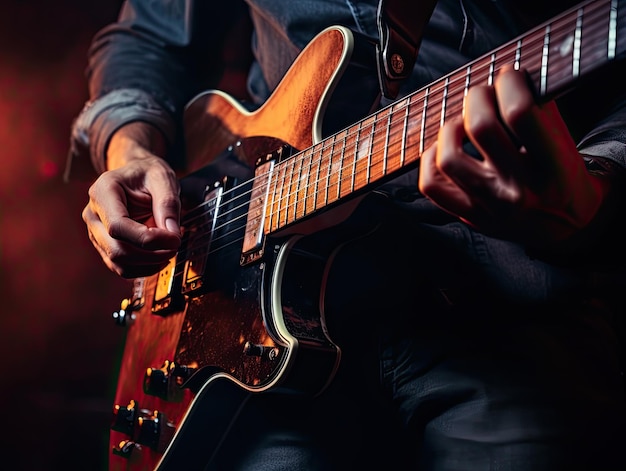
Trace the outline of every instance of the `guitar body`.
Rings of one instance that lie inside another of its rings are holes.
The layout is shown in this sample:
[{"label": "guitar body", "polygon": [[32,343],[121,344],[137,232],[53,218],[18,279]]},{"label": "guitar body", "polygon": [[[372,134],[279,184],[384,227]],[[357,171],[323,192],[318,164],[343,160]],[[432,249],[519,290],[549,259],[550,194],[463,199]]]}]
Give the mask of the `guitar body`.
[{"label": "guitar body", "polygon": [[[249,183],[261,158],[286,159],[285,149],[307,148],[320,140],[324,131],[321,117],[327,112],[332,91],[354,71],[362,74],[363,63],[356,59],[354,35],[343,27],[327,29],[301,54],[270,99],[258,110],[251,113],[230,97],[218,91],[201,94],[190,103],[185,113],[187,154],[192,172],[181,180],[183,206],[193,208],[182,221],[184,236],[179,257],[157,275],[135,280],[132,298],[123,301],[122,317],[127,329],[115,399],[114,419],[110,436],[110,470],[202,469],[251,393],[319,394],[329,384],[340,362],[340,349],[328,336],[320,301],[323,297],[325,273],[336,250],[351,236],[338,230],[325,230],[348,218],[352,209],[347,205],[266,238],[250,263],[241,264],[242,246],[251,188]],[[377,88],[370,87],[373,102],[378,92]]]}]

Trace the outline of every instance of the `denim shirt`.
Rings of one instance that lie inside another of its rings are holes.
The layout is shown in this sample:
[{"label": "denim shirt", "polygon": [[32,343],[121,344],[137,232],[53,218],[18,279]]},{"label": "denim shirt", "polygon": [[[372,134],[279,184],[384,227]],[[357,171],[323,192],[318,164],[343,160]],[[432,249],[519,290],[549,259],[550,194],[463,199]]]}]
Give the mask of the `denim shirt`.
[{"label": "denim shirt", "polygon": [[[74,123],[71,139],[71,153],[74,158],[90,159],[97,172],[105,171],[104,155],[110,136],[125,123],[136,120],[150,122],[162,131],[171,144],[181,133],[181,117],[188,101],[207,87],[222,35],[231,21],[244,14],[250,13],[254,27],[251,45],[254,57],[248,80],[249,93],[257,104],[266,99],[302,48],[319,32],[328,26],[340,24],[376,39],[378,0],[247,0],[247,6],[240,2],[214,2],[187,0],[156,1],[152,0],[125,0],[118,22],[103,29],[96,36],[90,49],[87,73],[90,99]],[[577,3],[573,1],[558,1],[538,6],[535,1],[521,2],[502,0],[439,0],[425,32],[412,76],[403,86],[402,94],[415,90],[525,32],[532,26]],[[581,132],[574,137],[582,141],[584,135],[585,154],[611,157],[626,166],[626,101],[622,97],[610,116],[600,123],[586,112],[583,116],[591,120],[576,127]],[[605,99],[594,92],[593,110]],[[571,106],[577,112],[580,106]]]}]

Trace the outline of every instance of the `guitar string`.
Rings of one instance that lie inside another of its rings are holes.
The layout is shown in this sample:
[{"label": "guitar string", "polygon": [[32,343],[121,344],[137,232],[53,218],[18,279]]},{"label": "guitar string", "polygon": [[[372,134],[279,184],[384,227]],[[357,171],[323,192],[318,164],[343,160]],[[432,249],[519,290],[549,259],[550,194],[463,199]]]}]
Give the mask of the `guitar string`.
[{"label": "guitar string", "polygon": [[[292,214],[298,214],[297,207],[292,204],[289,200],[295,195],[289,186],[287,186],[287,192],[285,196],[279,196],[278,201],[274,201],[272,206],[277,209],[268,216],[271,218],[278,214],[283,213],[284,216],[288,221],[289,217],[288,212],[292,209]],[[357,125],[350,129],[356,129],[357,138],[347,146],[342,146],[341,158],[339,160],[343,163],[345,162],[343,158],[346,155],[351,155],[354,149],[354,155],[356,158],[359,151],[358,142],[358,135],[361,134],[362,128]],[[462,100],[457,100],[455,101],[449,100],[446,112],[448,115],[451,111],[455,111],[462,107]],[[461,77],[452,79],[444,88],[452,88],[458,80],[464,80],[466,75],[462,72]],[[439,128],[438,126],[429,125],[426,133],[425,134],[427,138],[434,133],[428,131],[434,131],[435,135]],[[332,184],[337,187],[338,190],[345,187],[345,178],[338,178],[338,182]],[[500,68],[500,64],[502,61],[502,54],[499,58],[496,53],[496,70]],[[295,192],[301,192],[306,195],[308,192],[308,187],[306,186],[300,189]],[[441,88],[437,89],[436,88],[430,92],[430,95],[436,95],[442,90]],[[477,75],[481,72],[480,67],[478,67],[472,72],[472,76]],[[553,37],[558,35],[559,29],[553,29],[551,33]],[[397,132],[397,128],[392,124],[397,124],[397,120],[395,123],[393,121],[391,126],[392,132]],[[351,137],[349,135],[342,138],[343,142],[351,141]],[[409,99],[406,106],[410,106],[416,103]],[[345,167],[343,164],[336,173],[341,173]],[[491,66],[492,63],[488,64],[481,64],[483,70],[487,65]],[[314,180],[311,184],[317,185],[320,180]],[[436,107],[441,101],[438,102],[430,105],[432,107]],[[509,45],[508,48],[513,52],[514,45]],[[355,165],[356,161],[352,160],[348,165]],[[527,52],[528,46],[526,46],[525,53],[532,53],[532,50],[528,51]],[[292,167],[295,168],[297,164],[293,163],[294,159],[291,163]],[[349,178],[354,179],[354,174],[349,174]],[[458,95],[449,95],[453,98],[458,98]],[[561,27],[561,31],[568,26],[566,25]],[[393,145],[394,139],[392,137],[390,140]],[[369,147],[375,147],[377,143],[375,143]],[[398,113],[399,118],[402,119],[404,118]],[[415,121],[414,125],[418,125],[420,123]],[[545,33],[546,32],[542,32],[542,39]],[[543,40],[540,47],[543,48]],[[298,201],[297,197],[295,204],[297,205]],[[291,174],[292,179],[293,181],[293,171]],[[303,204],[306,210],[306,205],[304,202]],[[374,139],[376,139],[376,134],[374,134]],[[377,120],[372,124],[375,125]],[[535,44],[539,46],[539,42]],[[331,172],[331,176],[335,174]],[[366,169],[369,170],[369,165]],[[506,48],[501,49],[505,50]]]},{"label": "guitar string", "polygon": [[[305,150],[289,156],[289,160],[284,160],[276,166],[281,166],[285,167],[292,164],[292,168],[296,168],[295,160],[299,157],[303,159],[307,158],[312,163],[313,156],[319,153],[323,156],[324,149],[329,149],[336,141],[337,135],[342,135],[341,140],[347,143],[350,139],[354,139],[348,147],[351,149],[354,148],[355,158],[358,151],[358,138],[354,137],[363,132],[361,124],[371,118],[372,122],[367,124],[367,129],[371,128],[373,133],[373,140],[369,147],[371,149],[375,148],[377,143],[380,144],[380,139],[376,142],[378,136],[374,131],[375,125],[383,121],[377,116],[382,115],[384,120],[389,119],[389,114],[393,120],[397,115],[399,119],[395,121],[391,121],[387,128],[392,130],[393,134],[385,135],[381,139],[388,139],[387,148],[402,141],[397,139],[398,129],[392,124],[396,124],[403,122],[407,119],[417,117],[411,114],[410,107],[420,104],[418,100],[424,100],[424,97],[418,96],[423,89],[415,92],[388,107],[382,109],[375,113],[371,116],[352,126],[339,132],[336,134]],[[443,92],[446,87],[449,91],[453,86],[466,79],[466,74],[462,72],[469,66],[473,77],[491,67],[494,67],[494,72],[500,69],[503,64],[498,65],[498,52],[501,53],[500,61],[504,61],[504,65],[512,63],[505,60],[509,53],[501,54],[509,48],[517,48],[515,40],[502,46],[491,53],[476,60],[467,65],[463,68],[453,72],[446,77],[444,77],[431,86],[429,93],[430,96]],[[545,24],[528,33],[525,37],[530,42],[523,44],[523,54],[532,58],[532,54],[542,49],[545,33]],[[282,210],[288,212],[291,205],[289,198],[295,195],[290,189],[293,184],[293,171],[291,174],[291,184],[287,187],[287,192],[286,196],[282,196],[270,206],[278,208],[276,212],[270,214],[269,216],[277,214],[280,215]],[[216,244],[219,240],[230,236],[235,232],[243,230],[245,224],[223,234],[211,241],[211,248],[207,249],[206,253],[199,253],[200,256],[208,255],[229,245],[240,241],[241,239],[233,240],[223,245]],[[571,24],[567,23],[568,19],[573,19],[578,10],[565,15],[563,15],[552,20],[550,24],[564,21],[560,27],[550,31],[550,39],[552,43],[552,37],[559,37],[559,33],[566,31],[571,31]],[[459,89],[452,91],[447,97],[448,100],[445,114],[462,108],[463,98],[459,98]],[[236,196],[228,203],[231,204],[237,200],[243,198],[244,200],[242,204],[231,209],[220,215],[216,220],[226,218],[231,212],[244,207],[248,204],[247,195],[251,190]],[[584,11],[586,22],[598,17],[592,13],[605,13],[599,10],[607,5],[601,5],[602,1],[590,3],[589,7],[595,7]],[[589,31],[585,30],[585,40],[589,40],[590,36],[595,33],[599,33],[604,34],[605,30],[602,26],[594,23]],[[337,174],[346,168],[343,164],[345,163],[346,145],[342,146],[339,160],[341,164],[340,168],[334,173]],[[333,156],[337,157],[337,154],[331,153],[329,163],[327,164],[318,160],[314,162],[320,165],[320,169],[317,174],[322,174],[321,167],[328,171],[328,164],[332,167],[332,160]],[[321,180],[313,180],[309,186],[308,181],[305,186],[295,191],[295,194],[300,193],[306,193],[311,185],[315,185],[319,184]],[[430,122],[427,126],[428,131],[438,132],[439,124]],[[244,214],[227,221],[230,225],[248,216]],[[429,101],[428,107],[434,107],[443,102],[443,95],[441,100],[430,103]],[[332,168],[323,179],[329,181],[333,175]],[[405,107],[409,107],[409,114],[405,117],[405,113],[400,113]],[[495,54],[496,60],[494,64],[491,60],[484,60]],[[262,178],[267,178],[267,175],[261,174],[253,179]],[[234,192],[237,188],[234,188],[223,193],[223,197],[229,192]],[[556,58],[557,61],[561,60],[569,63],[568,58]],[[216,225],[213,231],[217,231],[224,226]],[[208,234],[204,242],[208,242],[212,234]],[[342,180],[337,179],[337,184],[340,188]],[[279,175],[275,168],[271,175]],[[214,222],[208,221],[204,226],[209,226]],[[419,117],[414,121],[415,125],[419,124]],[[454,77],[446,83],[444,79]],[[355,165],[357,161],[353,161],[349,165]],[[471,65],[476,65],[475,69],[471,69]],[[391,107],[398,107],[392,112]],[[318,152],[315,147],[321,146]],[[209,201],[200,206],[212,203]],[[300,169],[305,165],[301,162]],[[332,141],[327,147],[323,146]],[[206,213],[196,217],[203,217]],[[417,109],[421,115],[422,110]],[[180,263],[181,267],[186,261]],[[197,241],[202,241],[200,236]],[[401,129],[403,135],[405,129]],[[370,154],[370,160],[374,160]],[[402,105],[403,100],[407,103]],[[560,39],[565,39],[565,35]],[[417,102],[412,101],[417,98]],[[383,148],[380,152],[385,152]],[[462,91],[464,96],[465,90]],[[351,179],[357,178],[352,176]],[[538,68],[535,72],[539,72]],[[188,220],[185,224],[189,224]],[[425,132],[424,135],[429,134]]]},{"label": "guitar string", "polygon": [[[286,200],[292,195],[289,191],[286,196],[281,197],[275,204],[275,206],[279,206],[280,210],[284,207],[289,210],[288,205],[283,205],[283,200]],[[451,86],[455,85],[455,83],[459,80],[464,80],[465,76],[465,74],[461,74],[463,75],[457,80],[458,79],[454,79],[448,83],[448,88],[452,88]],[[473,76],[478,74],[481,70],[481,68],[478,68],[471,71]],[[346,141],[350,140],[351,136],[351,135],[348,134],[341,139],[345,141]],[[431,91],[430,95],[437,94],[441,89],[433,89],[435,90]],[[342,148],[342,154],[346,155],[346,150],[345,152],[346,147],[344,145]],[[449,106],[447,107],[448,111],[452,109],[453,111],[457,109],[450,106]],[[362,134],[362,129],[358,129],[356,134]],[[375,125],[378,121],[374,120],[376,121],[372,122],[371,126],[375,126]],[[431,103],[430,106],[436,105],[438,104],[436,101],[435,103]],[[409,106],[413,104],[415,104],[410,102],[405,106]],[[553,36],[555,34],[553,33],[558,33],[558,30],[552,32]],[[318,152],[312,151],[314,152],[309,152],[309,154],[314,154]],[[454,104],[454,105],[458,105],[459,103],[457,100]],[[302,192],[306,187],[304,189],[302,188],[298,191]],[[320,151],[321,152],[325,151],[323,147]],[[397,124],[397,120],[396,123],[392,122],[392,126],[393,128],[393,124]],[[376,143],[375,143],[370,147],[374,147]],[[536,52],[536,50],[534,51],[531,50],[530,52]],[[490,64],[484,64],[485,66],[488,65],[492,65]],[[382,110],[377,114],[381,114]],[[374,134],[374,138],[376,138],[376,134]],[[482,69],[486,68],[483,65]],[[319,183],[315,181],[314,181],[313,183]],[[304,153],[308,151],[309,150],[302,152]],[[526,45],[526,48],[528,48],[528,45]],[[356,125],[352,127],[356,127],[358,125]],[[436,126],[434,129],[438,129]],[[496,71],[497,69],[499,67],[496,67]],[[541,44],[542,48],[543,44]],[[432,127],[429,129],[433,129]],[[509,63],[508,60],[507,63]],[[402,116],[401,119],[403,119]],[[352,147],[352,145],[349,146]],[[512,47],[514,46],[509,46]],[[370,126],[369,124],[368,127]],[[324,141],[325,142],[328,140]]]},{"label": "guitar string", "polygon": [[[485,66],[491,66],[491,63],[487,64],[481,64],[481,67],[472,70],[472,76],[476,75],[483,70],[480,69],[485,69]],[[448,83],[447,87],[450,88],[459,80],[465,80],[465,75],[461,69],[462,73],[460,79],[454,79]],[[282,210],[283,205],[281,204],[283,199],[284,200],[288,198],[293,194],[289,193],[285,196],[280,198],[276,205]],[[434,89],[430,91],[430,95],[435,94],[444,89],[442,88],[438,89]],[[345,141],[349,141],[351,137],[350,133],[342,138]],[[506,46],[512,47],[515,45],[511,43],[502,47],[501,50],[506,49]],[[433,106],[433,107],[441,102],[437,102],[433,103],[429,103],[429,106]],[[559,30],[552,30],[552,36],[559,32]],[[363,129],[358,129],[356,134],[361,134]],[[536,43],[539,47],[543,48],[543,43]],[[330,140],[334,136],[332,136],[327,139],[323,142],[325,143]],[[376,114],[380,114],[387,109],[382,109]],[[343,148],[342,154],[346,154],[345,149],[345,145]],[[535,52],[539,49],[535,50],[531,50],[526,53]],[[359,126],[356,123],[353,127],[348,129],[349,130],[353,128]],[[525,52],[529,47],[529,45],[525,45]],[[407,106],[415,104],[416,103],[409,102]],[[304,151],[303,150],[302,155],[310,150],[308,149]],[[378,121],[374,121],[371,125],[375,125]],[[432,127],[429,129],[439,129],[436,127]],[[499,56],[496,60],[502,60]],[[450,110],[451,106],[448,106],[447,109]],[[543,33],[540,39],[543,40]],[[320,152],[324,152],[324,149],[321,149]],[[283,165],[288,162],[283,161]],[[411,95],[411,98],[414,98],[414,95]],[[495,71],[496,70],[500,67],[496,67]],[[453,103],[458,105],[458,102]],[[258,176],[263,178],[263,175]],[[303,189],[298,190],[303,192]],[[398,124],[396,122],[391,124]],[[560,29],[566,28],[565,26]],[[314,145],[311,149],[314,149]],[[311,153],[316,153],[315,151]],[[318,183],[314,181],[313,183]],[[284,207],[288,209],[287,206]],[[376,138],[376,135],[373,136]],[[508,61],[505,63],[509,63]],[[567,59],[564,60],[567,61]],[[403,117],[400,118],[403,119]]]},{"label": "guitar string", "polygon": [[[287,186],[287,192],[286,196],[282,196],[277,200],[279,201],[274,202],[274,206],[278,206],[278,213],[282,212],[284,207],[284,210],[288,212],[290,208],[292,205],[287,200],[291,197],[293,197],[293,193],[289,188],[289,186]],[[455,107],[449,105],[448,110],[453,109],[451,110],[458,109],[456,105],[458,105],[461,103],[458,100],[454,103]],[[308,189],[306,186],[302,188],[299,188],[295,193],[299,192],[306,193]],[[354,145],[350,143],[350,150],[353,146],[354,147],[356,152],[358,151],[357,142],[355,141]],[[346,146],[342,146],[342,156],[346,156],[344,155],[347,154],[346,150]],[[351,138],[349,134],[342,138],[342,140],[347,141]],[[313,151],[307,153],[307,155],[311,158],[312,158],[312,154],[317,153]],[[291,181],[293,181],[293,172],[290,173]],[[362,131],[362,129],[358,129],[356,132],[360,134]],[[376,125],[376,120],[372,122],[372,126]],[[312,184],[316,184],[320,182],[319,181],[315,181],[314,180]],[[448,86],[450,86],[450,84],[454,85],[455,80],[454,82],[453,80]],[[410,100],[409,102],[406,106],[412,105],[411,104]],[[343,165],[339,171],[344,168],[345,168]],[[371,147],[375,147],[375,143],[371,146]],[[338,186],[343,186],[340,182]],[[374,138],[375,140],[376,136],[374,133]],[[323,148],[319,151],[323,152]],[[299,168],[301,168],[303,164],[301,164]],[[293,164],[292,167],[295,167],[295,164]],[[474,71],[474,74],[476,74],[476,71]],[[292,162],[294,161],[292,158]],[[353,162],[351,165],[355,163]],[[435,94],[437,91],[436,89]],[[304,154],[307,152],[303,153]],[[297,205],[297,200],[296,203]]]},{"label": "guitar string", "polygon": [[[447,88],[453,88],[450,86],[455,85],[455,83],[459,80],[465,80],[465,74],[463,70],[461,70],[461,77],[458,79],[454,79],[448,83]],[[491,66],[491,63],[487,64],[481,64],[481,68],[473,69],[472,72],[472,76],[477,75],[477,73],[481,71],[486,68],[483,66]],[[435,94],[444,89],[442,88],[438,89],[430,90],[430,95]],[[341,138],[345,141],[348,141],[352,136],[349,134]],[[515,43],[509,43],[500,49],[502,50],[506,49],[506,46],[513,47]],[[303,154],[307,153],[311,149],[313,149],[317,146],[314,146],[300,153]],[[535,52],[539,49],[531,50],[528,45],[524,45],[525,48],[529,49],[530,52]],[[438,105],[441,102],[436,102],[434,103],[429,103],[429,106]],[[281,200],[286,199],[291,195],[287,193],[287,196],[281,197]],[[558,30],[553,30],[552,33],[553,36],[560,31]],[[347,129],[349,130],[358,126],[358,123]],[[334,137],[332,136],[322,142],[325,143]],[[542,49],[544,43],[538,44],[540,43],[535,43],[535,45],[539,45]],[[363,129],[358,129],[356,133],[361,134]],[[376,114],[380,114],[387,109],[382,109]],[[282,206],[280,199],[278,202],[278,207]],[[375,125],[378,121],[374,121],[371,125]],[[344,146],[342,154],[345,154],[345,146]],[[414,103],[409,102],[407,106],[414,104]],[[495,60],[502,60],[500,56]],[[415,98],[415,94],[410,96],[411,98]],[[258,175],[259,178],[263,177],[263,175]],[[543,40],[543,33],[540,39]],[[495,70],[499,70],[499,67],[496,67]],[[448,106],[447,108],[448,110],[452,107]],[[364,120],[361,122],[366,122],[367,118]],[[324,148],[319,151],[324,152]],[[283,164],[288,163],[285,161],[283,161]],[[433,128],[430,129],[438,129],[437,127]],[[511,62],[506,61],[507,64]],[[345,130],[338,133],[345,132]],[[392,121],[392,125],[398,122],[393,123]],[[564,60],[568,62],[566,58]],[[453,91],[454,94],[457,91]],[[456,101],[455,104],[459,104]],[[562,28],[561,29],[565,28],[565,26]],[[376,135],[373,137],[376,138]],[[315,152],[311,152],[314,154]],[[403,117],[400,118],[403,119]],[[299,190],[302,191],[302,189]],[[485,58],[480,58],[483,59]],[[451,74],[452,75],[455,73]]]},{"label": "guitar string", "polygon": [[[281,203],[289,198],[293,196],[293,195],[288,186],[287,190],[287,194],[285,197],[281,197],[277,203],[274,203],[274,206],[278,205],[278,213],[279,215],[282,210],[283,212],[283,207],[281,207]],[[341,132],[340,133],[345,133],[347,134],[343,136],[342,140],[347,141],[349,136],[348,131],[353,128],[357,127],[359,126],[355,125],[353,127],[348,129]],[[241,227],[221,236],[222,238],[232,234],[232,233],[242,229],[243,227],[242,225]],[[287,203],[284,207],[284,211],[289,211],[291,204],[287,202]],[[407,98],[408,104],[404,106],[408,106],[411,105],[410,97],[411,98],[412,98],[416,95],[411,95]],[[342,153],[342,164],[343,162],[343,158],[345,155],[345,145],[344,147],[343,145],[341,155]],[[228,221],[229,224],[231,224],[236,220],[241,218],[242,217],[246,217],[245,213],[244,215],[239,218]],[[508,46],[511,47],[511,46],[512,45],[508,44],[499,49],[500,51],[503,50]],[[299,189],[296,193],[300,192],[304,192],[306,191],[306,187],[302,188],[304,189]],[[555,36],[558,31],[559,30],[553,30],[552,32],[552,36]],[[311,156],[315,153],[312,149],[309,153],[311,158],[313,157]],[[555,20],[553,20],[553,24],[554,23],[562,19],[563,18],[558,18]],[[376,122],[378,122],[376,117],[372,123],[372,127]],[[526,54],[530,53],[525,51],[527,51],[529,46],[527,45],[526,44],[526,49],[524,50]],[[490,64],[481,64],[482,68],[487,65],[491,66],[491,62]],[[216,246],[214,250],[218,250],[222,246]],[[454,84],[455,81],[451,81],[453,82],[448,83],[448,87],[450,87],[450,84]],[[398,107],[398,103],[402,102],[404,100],[399,100],[401,101],[394,104]],[[299,154],[303,155],[309,150],[302,152]],[[361,129],[357,129],[357,133],[361,133]],[[342,171],[341,170],[346,167],[342,166],[338,171]],[[319,183],[319,180],[312,182],[315,184]],[[476,70],[474,70],[473,74],[477,74]],[[238,240],[230,242],[233,243],[238,242]],[[287,161],[286,164],[293,163],[288,161]],[[462,103],[457,100],[457,104]],[[295,167],[295,163],[291,166]],[[292,173],[290,177],[294,177]],[[240,195],[240,197],[246,196],[244,195]],[[248,202],[246,201],[245,200],[244,205]],[[528,37],[531,37],[531,34],[529,34]],[[495,70],[499,69],[498,68],[497,66]],[[543,34],[541,40],[543,40]],[[452,107],[448,107],[449,110]],[[339,186],[342,183],[338,183]],[[380,110],[381,112],[385,110]],[[321,151],[323,152],[323,147]],[[496,53],[499,51],[495,51]],[[374,134],[374,138],[376,137]],[[390,142],[392,141],[390,138]],[[380,111],[379,113],[376,114],[380,114]],[[323,141],[326,142],[327,140]],[[477,69],[479,69],[478,66]],[[431,128],[432,130],[432,125]],[[331,157],[332,159],[332,154]],[[293,158],[292,161],[294,160]],[[352,165],[355,163],[351,164]],[[297,205],[297,200],[296,203]],[[293,208],[296,209],[298,208]]]},{"label": "guitar string", "polygon": [[[278,202],[274,204],[278,206],[282,209],[282,200],[287,199],[288,199],[291,194],[292,193],[288,193],[286,196],[279,198]],[[343,140],[346,141],[350,140],[351,137],[348,133],[347,135],[343,137]],[[452,85],[454,85],[457,80],[453,79],[448,85],[449,89]],[[302,153],[306,153],[311,154],[307,156],[312,158],[312,154],[317,153],[317,152],[308,152],[308,148],[307,150]],[[480,68],[472,70],[473,75],[476,75],[478,71],[479,72],[481,71]],[[359,135],[362,133],[362,129],[358,129],[357,132]],[[436,94],[439,90],[435,89],[431,94]],[[375,125],[378,121],[374,120],[376,121],[372,122],[371,126],[375,126]],[[346,154],[345,150],[345,146],[341,149],[343,149],[342,154]],[[414,103],[409,102],[406,106],[413,104]],[[453,107],[447,106],[448,110],[449,110]],[[321,152],[325,151],[323,147],[320,151]],[[309,167],[313,166],[312,165],[312,162],[310,162]],[[454,103],[458,105],[458,101]],[[381,114],[382,110],[377,114]],[[375,143],[370,147],[374,147]],[[461,79],[464,79],[464,76],[462,76]],[[435,105],[439,104],[435,102],[434,105]],[[392,125],[397,123],[392,122]],[[327,142],[330,138],[325,141],[323,142]],[[303,189],[298,190],[303,192]],[[376,136],[374,133],[374,138],[376,138]],[[433,104],[429,105],[433,107]],[[457,108],[453,108],[454,111]],[[287,208],[288,210],[288,206],[284,206]],[[312,183],[316,183],[318,182],[314,182]]]}]

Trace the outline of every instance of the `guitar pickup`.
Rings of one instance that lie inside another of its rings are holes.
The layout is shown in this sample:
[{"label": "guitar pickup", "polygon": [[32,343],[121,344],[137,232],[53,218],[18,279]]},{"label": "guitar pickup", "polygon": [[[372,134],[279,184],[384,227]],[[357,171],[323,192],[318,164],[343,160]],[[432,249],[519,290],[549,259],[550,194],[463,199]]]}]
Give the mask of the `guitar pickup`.
[{"label": "guitar pickup", "polygon": [[244,237],[240,264],[245,265],[255,261],[262,257],[264,252],[265,234],[263,230],[268,208],[269,183],[273,172],[275,159],[280,157],[283,149],[282,147],[277,151],[267,156],[266,161],[258,164],[255,171],[255,177],[251,192],[249,208]]},{"label": "guitar pickup", "polygon": [[166,315],[172,312],[180,311],[184,306],[185,300],[180,290],[181,278],[177,271],[177,263],[178,257],[176,256],[169,260],[168,265],[157,274],[156,283],[152,308],[152,313],[160,315]]},{"label": "guitar pickup", "polygon": [[183,255],[185,260],[183,272],[182,293],[186,294],[199,291],[205,286],[208,262],[216,229],[218,209],[223,197],[223,187],[219,186],[212,190],[207,191],[204,202],[186,216],[185,234],[183,243],[185,248]]}]

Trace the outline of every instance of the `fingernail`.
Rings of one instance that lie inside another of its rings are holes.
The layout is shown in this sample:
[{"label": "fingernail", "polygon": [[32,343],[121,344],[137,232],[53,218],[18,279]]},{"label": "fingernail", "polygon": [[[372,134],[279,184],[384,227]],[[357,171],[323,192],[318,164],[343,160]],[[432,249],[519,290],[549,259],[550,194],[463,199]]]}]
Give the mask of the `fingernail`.
[{"label": "fingernail", "polygon": [[180,229],[179,225],[175,219],[171,218],[167,218],[165,221],[166,228],[170,231],[176,233],[176,234],[180,234]]}]

